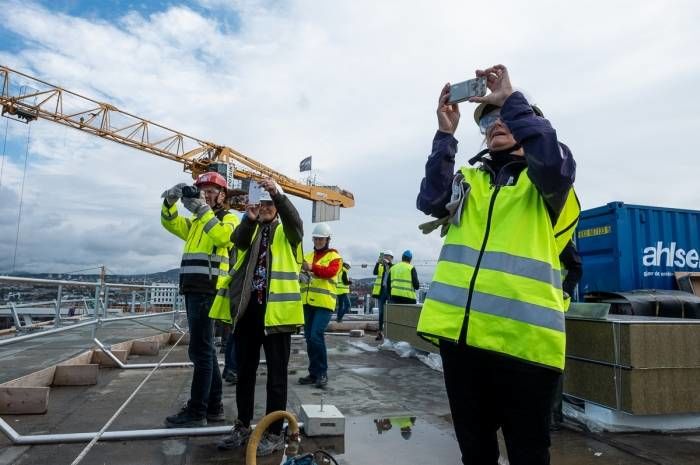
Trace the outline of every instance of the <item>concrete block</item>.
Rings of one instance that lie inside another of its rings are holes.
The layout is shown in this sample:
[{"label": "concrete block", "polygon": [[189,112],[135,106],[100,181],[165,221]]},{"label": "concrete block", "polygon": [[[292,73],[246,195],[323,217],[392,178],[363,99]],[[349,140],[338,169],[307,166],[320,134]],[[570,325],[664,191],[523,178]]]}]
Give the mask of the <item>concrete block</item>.
[{"label": "concrete block", "polygon": [[[170,333],[170,338],[169,343],[174,345],[176,341],[177,342],[181,335],[181,333],[176,331],[174,331]],[[179,343],[179,345],[188,345],[189,343],[189,338],[190,336],[188,332],[182,339]]]},{"label": "concrete block", "polygon": [[364,335],[364,330],[360,329],[354,329],[349,332],[350,337],[363,337]]},{"label": "concrete block", "polygon": [[9,414],[42,414],[46,412],[48,408],[49,393],[50,387],[0,387],[0,414],[4,415]]},{"label": "concrete block", "polygon": [[325,405],[301,404],[300,420],[304,425],[304,431],[307,436],[335,436],[344,435],[345,419],[341,412],[333,405]]},{"label": "concrete block", "polygon": [[[99,349],[95,349],[93,353],[92,363],[96,363],[102,366],[113,367],[119,366],[105,353]],[[122,363],[126,363],[128,354],[127,350],[113,350],[111,351]]]},{"label": "concrete block", "polygon": [[57,365],[52,385],[57,386],[78,386],[93,385],[97,384],[99,368],[99,364],[84,364],[82,365]]},{"label": "concrete block", "polygon": [[158,355],[160,348],[160,342],[156,340],[135,340],[132,345],[130,353],[140,355]]}]

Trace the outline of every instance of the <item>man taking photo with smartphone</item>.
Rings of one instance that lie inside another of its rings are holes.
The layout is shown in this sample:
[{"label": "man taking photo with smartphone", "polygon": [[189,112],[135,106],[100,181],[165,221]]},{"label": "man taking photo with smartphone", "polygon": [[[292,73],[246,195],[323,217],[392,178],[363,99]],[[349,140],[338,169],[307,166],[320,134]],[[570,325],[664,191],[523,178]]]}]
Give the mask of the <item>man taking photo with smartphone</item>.
[{"label": "man taking photo with smartphone", "polygon": [[[265,179],[260,184],[265,191],[256,205],[247,205],[245,215],[233,234],[232,241],[238,253],[229,290],[238,365],[238,382],[236,388],[236,402],[238,414],[232,433],[217,446],[223,450],[242,448],[247,442],[251,433],[250,426],[254,411],[255,378],[260,359],[260,346],[264,349],[267,367],[267,392],[266,413],[287,409],[287,372],[290,354],[291,336],[304,322],[299,282],[299,273],[303,259],[301,249],[303,234],[303,223],[295,207],[273,180]],[[268,455],[284,448],[281,419],[269,427],[258,446],[257,455]]]}]

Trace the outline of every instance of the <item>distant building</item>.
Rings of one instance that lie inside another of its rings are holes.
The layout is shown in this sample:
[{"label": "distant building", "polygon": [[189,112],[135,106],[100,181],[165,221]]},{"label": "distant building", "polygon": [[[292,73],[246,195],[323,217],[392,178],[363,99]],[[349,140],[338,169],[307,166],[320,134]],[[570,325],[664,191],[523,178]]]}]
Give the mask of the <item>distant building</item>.
[{"label": "distant building", "polygon": [[182,309],[184,305],[184,296],[180,295],[176,285],[169,283],[152,283],[150,304],[157,306],[172,306],[176,304],[180,305]]}]

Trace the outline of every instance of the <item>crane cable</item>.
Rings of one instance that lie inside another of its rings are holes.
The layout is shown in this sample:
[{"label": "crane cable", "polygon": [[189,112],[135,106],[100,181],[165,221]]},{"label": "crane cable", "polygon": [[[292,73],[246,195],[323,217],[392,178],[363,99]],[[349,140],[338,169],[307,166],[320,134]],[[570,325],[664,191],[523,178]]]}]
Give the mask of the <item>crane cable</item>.
[{"label": "crane cable", "polygon": [[21,217],[23,204],[23,198],[25,183],[28,159],[29,150],[30,146],[31,130],[31,125],[27,125],[27,138],[25,155],[24,166],[21,184],[19,206],[17,225],[16,239],[15,243],[13,259],[12,264],[12,272],[15,272],[18,245],[20,230]]}]

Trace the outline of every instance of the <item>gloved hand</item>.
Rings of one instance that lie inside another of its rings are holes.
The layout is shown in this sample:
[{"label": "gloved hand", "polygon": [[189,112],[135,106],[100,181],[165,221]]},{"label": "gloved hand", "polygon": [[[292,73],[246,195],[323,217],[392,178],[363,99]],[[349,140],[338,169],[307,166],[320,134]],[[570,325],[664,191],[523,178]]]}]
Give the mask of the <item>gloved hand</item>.
[{"label": "gloved hand", "polygon": [[165,199],[167,203],[171,206],[175,204],[182,196],[182,188],[188,184],[183,183],[179,183],[167,190],[162,193],[161,197]]},{"label": "gloved hand", "polygon": [[204,198],[200,196],[195,198],[183,197],[181,200],[186,209],[193,213],[199,218],[211,209]]}]

